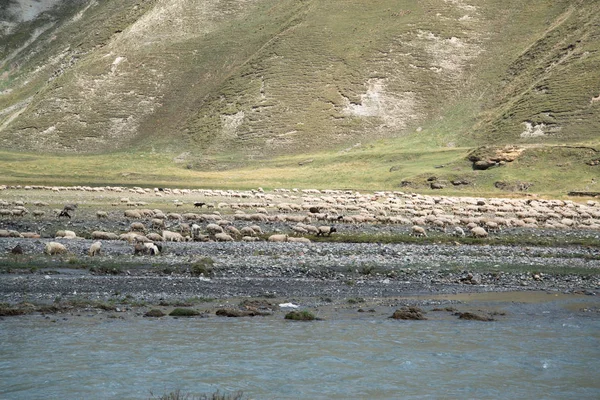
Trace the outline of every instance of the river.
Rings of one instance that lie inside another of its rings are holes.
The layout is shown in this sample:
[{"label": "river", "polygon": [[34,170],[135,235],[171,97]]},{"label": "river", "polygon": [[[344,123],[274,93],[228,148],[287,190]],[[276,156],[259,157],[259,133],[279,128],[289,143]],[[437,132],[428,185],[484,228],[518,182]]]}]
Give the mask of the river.
[{"label": "river", "polygon": [[[216,317],[187,319],[130,317],[125,319],[99,318],[98,314],[44,317],[40,315],[6,318],[0,321],[0,399],[154,399],[177,389],[196,396],[205,393],[242,391],[250,399],[354,399],[493,398],[600,399],[600,315],[599,311],[582,312],[579,304],[567,301],[554,301],[541,304],[505,303],[498,305],[508,316],[493,322],[464,321],[448,316],[422,321],[396,321],[379,314],[348,318],[343,315],[317,322],[294,322],[275,317],[238,319]],[[593,308],[599,305],[598,297],[592,297]]]}]

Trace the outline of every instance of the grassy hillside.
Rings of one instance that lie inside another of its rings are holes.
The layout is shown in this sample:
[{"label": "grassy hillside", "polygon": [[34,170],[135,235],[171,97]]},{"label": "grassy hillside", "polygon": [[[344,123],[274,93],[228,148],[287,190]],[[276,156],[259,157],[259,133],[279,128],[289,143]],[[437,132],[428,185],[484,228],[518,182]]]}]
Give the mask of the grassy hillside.
[{"label": "grassy hillside", "polygon": [[[531,192],[561,194],[569,190],[596,190],[600,141],[600,2],[564,1],[421,0],[334,1],[316,0],[171,0],[102,2],[81,0],[64,3],[0,35],[0,170],[5,182],[176,184],[191,186],[264,186],[337,187],[431,191],[431,177],[443,186],[442,192],[503,194]],[[484,146],[517,145],[521,155],[516,160],[487,170],[475,170],[467,155]]]}]

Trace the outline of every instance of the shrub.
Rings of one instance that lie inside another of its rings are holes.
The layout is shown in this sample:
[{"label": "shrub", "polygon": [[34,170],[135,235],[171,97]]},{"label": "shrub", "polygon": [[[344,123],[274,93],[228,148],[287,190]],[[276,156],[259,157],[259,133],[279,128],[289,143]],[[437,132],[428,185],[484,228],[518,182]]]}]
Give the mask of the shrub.
[{"label": "shrub", "polygon": [[316,320],[316,316],[312,313],[309,311],[306,310],[302,311],[292,311],[285,315],[285,319],[301,321],[309,321]]},{"label": "shrub", "polygon": [[185,308],[176,308],[168,315],[175,317],[189,317],[196,316],[200,314],[199,312],[193,309]]},{"label": "shrub", "polygon": [[196,261],[190,268],[190,272],[192,276],[201,276],[210,277],[214,276],[214,261],[211,257],[206,257]]}]

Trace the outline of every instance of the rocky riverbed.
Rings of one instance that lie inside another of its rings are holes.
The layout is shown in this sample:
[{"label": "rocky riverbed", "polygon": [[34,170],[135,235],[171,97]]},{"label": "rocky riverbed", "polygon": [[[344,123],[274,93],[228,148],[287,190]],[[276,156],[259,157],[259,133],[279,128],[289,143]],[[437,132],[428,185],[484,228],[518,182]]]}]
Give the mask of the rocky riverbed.
[{"label": "rocky riverbed", "polygon": [[[175,304],[213,299],[263,298],[283,302],[301,302],[307,306],[346,304],[350,301],[381,300],[418,295],[428,297],[445,294],[522,291],[542,291],[596,295],[600,287],[600,259],[598,249],[583,247],[517,247],[476,245],[316,243],[304,244],[296,243],[240,242],[226,243],[208,242],[166,243],[160,256],[133,256],[131,244],[123,241],[103,241],[101,257],[88,257],[87,250],[93,241],[86,239],[53,239],[66,245],[69,255],[51,257],[42,254],[47,239],[1,238],[0,243],[4,273],[0,276],[0,302],[10,305],[23,303],[52,304],[61,301],[84,299],[103,303],[126,299],[129,305]],[[25,253],[17,256],[8,254],[18,244]]]}]

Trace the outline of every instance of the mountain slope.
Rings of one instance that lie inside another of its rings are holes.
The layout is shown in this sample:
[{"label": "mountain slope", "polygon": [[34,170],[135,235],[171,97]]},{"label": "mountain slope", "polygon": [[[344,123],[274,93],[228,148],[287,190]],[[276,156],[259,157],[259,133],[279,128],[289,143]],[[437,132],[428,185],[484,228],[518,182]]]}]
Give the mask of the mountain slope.
[{"label": "mountain slope", "polygon": [[[600,145],[600,3],[588,1],[559,1],[425,0],[328,1],[322,0],[123,0],[118,2],[45,0],[38,2],[12,0],[0,8],[0,146],[8,151],[82,155],[124,151],[134,154],[163,154],[173,165],[199,170],[236,168],[270,160],[282,166],[282,156],[305,165],[302,159],[325,160],[322,165],[344,165],[353,157],[372,172],[362,179],[370,182],[375,171],[390,170],[389,185],[396,185],[402,180],[423,181],[432,166],[413,161],[428,153],[455,169],[435,172],[445,179],[463,175],[491,186],[500,173],[491,171],[485,178],[474,175],[465,156],[472,149],[486,145],[518,145],[530,154],[548,146],[565,145],[593,148]],[[589,149],[570,157],[582,180],[594,172],[583,163],[596,157]],[[518,180],[520,172],[512,164],[511,177]],[[35,13],[25,6],[35,4]]]}]

